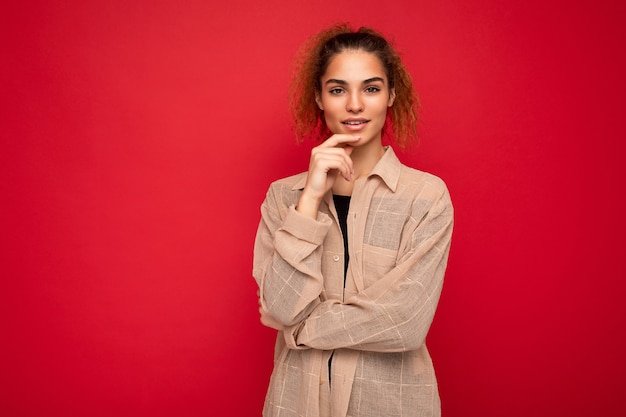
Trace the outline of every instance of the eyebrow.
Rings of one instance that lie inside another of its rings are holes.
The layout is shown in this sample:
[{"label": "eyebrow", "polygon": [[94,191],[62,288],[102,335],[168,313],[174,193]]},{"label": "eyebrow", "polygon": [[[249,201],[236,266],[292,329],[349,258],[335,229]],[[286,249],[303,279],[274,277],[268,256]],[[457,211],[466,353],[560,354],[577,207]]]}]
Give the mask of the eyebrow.
[{"label": "eyebrow", "polygon": [[[375,82],[382,82],[384,85],[384,79],[381,77],[373,77],[363,81],[362,84],[367,84]],[[348,85],[347,81],[338,79],[330,79],[325,82],[325,84],[330,84],[332,83],[342,85]]]}]

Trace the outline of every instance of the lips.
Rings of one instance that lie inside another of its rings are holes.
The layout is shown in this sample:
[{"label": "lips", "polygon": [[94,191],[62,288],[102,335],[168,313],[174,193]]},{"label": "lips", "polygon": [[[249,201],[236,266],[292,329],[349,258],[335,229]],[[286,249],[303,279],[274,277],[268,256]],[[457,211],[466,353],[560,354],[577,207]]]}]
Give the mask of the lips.
[{"label": "lips", "polygon": [[369,120],[361,119],[357,120],[346,120],[341,122],[342,124],[350,126],[357,126],[365,124],[369,122]]},{"label": "lips", "polygon": [[341,121],[341,123],[344,127],[345,130],[351,132],[359,132],[364,129],[370,121],[370,120],[358,118],[359,119],[355,118],[356,119],[349,119]]}]

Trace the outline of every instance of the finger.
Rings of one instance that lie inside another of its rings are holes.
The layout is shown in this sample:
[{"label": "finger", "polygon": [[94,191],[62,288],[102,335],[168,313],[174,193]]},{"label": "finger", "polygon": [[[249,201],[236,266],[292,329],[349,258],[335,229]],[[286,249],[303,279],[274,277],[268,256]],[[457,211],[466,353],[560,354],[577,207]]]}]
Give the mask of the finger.
[{"label": "finger", "polygon": [[313,171],[318,170],[322,171],[328,175],[331,171],[336,170],[343,176],[347,179],[350,177],[353,172],[353,165],[351,160],[345,155],[326,155],[322,154],[316,156],[315,161],[313,165]]},{"label": "finger", "polygon": [[348,167],[352,168],[353,162],[350,156],[353,148],[351,146],[347,146],[344,148],[339,148],[335,147],[331,148],[315,148],[312,152],[312,160],[340,160],[344,162]]}]

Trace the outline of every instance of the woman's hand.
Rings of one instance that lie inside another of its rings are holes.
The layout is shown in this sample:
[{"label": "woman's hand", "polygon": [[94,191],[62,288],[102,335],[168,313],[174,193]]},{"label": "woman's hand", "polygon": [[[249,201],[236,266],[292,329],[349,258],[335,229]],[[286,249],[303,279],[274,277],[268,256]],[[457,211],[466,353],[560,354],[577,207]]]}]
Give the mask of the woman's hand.
[{"label": "woman's hand", "polygon": [[324,196],[333,186],[339,174],[347,181],[352,181],[354,172],[352,160],[350,156],[353,148],[350,144],[358,141],[361,137],[347,134],[335,134],[318,146],[312,149],[307,180],[306,184],[297,206],[296,210],[303,214],[316,218],[320,203]]},{"label": "woman's hand", "polygon": [[270,315],[261,307],[259,307],[260,319],[261,323],[265,326],[280,331],[283,329],[283,325]]},{"label": "woman's hand", "polygon": [[[263,325],[274,329],[280,331],[283,329],[283,325],[262,308],[261,301],[259,297],[258,303],[259,305],[260,320]],[[260,297],[260,292],[257,289],[257,296]]]}]

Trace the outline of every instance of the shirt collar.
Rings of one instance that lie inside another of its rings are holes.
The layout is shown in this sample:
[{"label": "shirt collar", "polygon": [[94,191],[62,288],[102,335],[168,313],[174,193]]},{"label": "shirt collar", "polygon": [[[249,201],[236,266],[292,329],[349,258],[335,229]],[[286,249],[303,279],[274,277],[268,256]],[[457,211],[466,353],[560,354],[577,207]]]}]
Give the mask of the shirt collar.
[{"label": "shirt collar", "polygon": [[[368,178],[375,175],[380,177],[391,191],[395,192],[397,188],[400,176],[401,168],[402,164],[397,157],[392,147],[387,146],[385,152],[374,168],[368,176]],[[304,188],[307,178],[307,174],[301,176],[297,182],[293,186],[292,190],[300,190]]]},{"label": "shirt collar", "polygon": [[395,192],[397,188],[400,176],[402,165],[391,146],[387,146],[385,152],[382,157],[371,172],[368,177],[376,175],[380,177],[391,191]]}]

